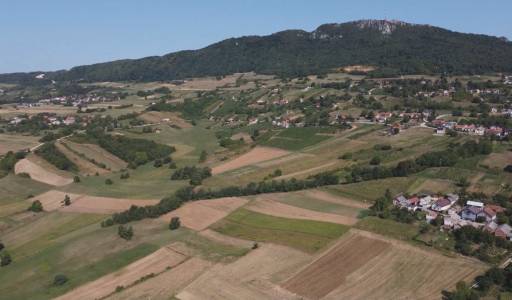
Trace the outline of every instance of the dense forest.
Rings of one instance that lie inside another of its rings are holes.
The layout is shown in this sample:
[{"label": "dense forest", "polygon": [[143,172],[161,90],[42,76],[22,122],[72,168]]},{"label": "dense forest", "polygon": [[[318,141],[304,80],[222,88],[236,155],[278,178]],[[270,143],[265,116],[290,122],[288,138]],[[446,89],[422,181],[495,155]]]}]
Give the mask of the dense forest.
[{"label": "dense forest", "polygon": [[[347,65],[369,65],[380,67],[370,76],[395,76],[401,74],[428,74],[432,73],[469,74],[496,72],[512,72],[512,43],[503,38],[454,32],[441,28],[425,25],[414,25],[401,22],[389,21],[364,20],[339,24],[325,24],[310,32],[299,30],[288,30],[265,36],[250,36],[228,39],[197,50],[182,51],[160,56],[156,56],[139,59],[129,59],[91,65],[75,67],[69,70],[46,73],[46,80],[53,79],[61,81],[75,80],[96,81],[148,81],[171,80],[193,77],[226,75],[238,72],[254,71],[258,73],[291,76],[320,73]],[[17,82],[34,80],[35,73],[0,74],[0,82]]]}]

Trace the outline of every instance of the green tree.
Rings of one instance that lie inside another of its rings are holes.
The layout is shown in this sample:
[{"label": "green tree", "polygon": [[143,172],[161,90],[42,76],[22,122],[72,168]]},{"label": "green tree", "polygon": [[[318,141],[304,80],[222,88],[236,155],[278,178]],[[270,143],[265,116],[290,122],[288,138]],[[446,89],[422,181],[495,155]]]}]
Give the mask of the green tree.
[{"label": "green tree", "polygon": [[122,238],[126,240],[131,240],[134,234],[132,226],[126,226],[120,225],[118,228],[118,235]]},{"label": "green tree", "polygon": [[110,179],[106,179],[105,182],[106,185],[112,185],[113,183],[114,182]]},{"label": "green tree", "polygon": [[30,211],[38,213],[43,211],[43,207],[42,203],[38,200],[35,200],[28,209]]},{"label": "green tree", "polygon": [[70,195],[65,195],[63,202],[64,205],[67,206],[71,205],[71,200],[69,196]]},{"label": "green tree", "polygon": [[178,229],[181,225],[181,221],[180,221],[179,217],[172,217],[170,221],[169,228],[170,230],[174,230]]},{"label": "green tree", "polygon": [[73,181],[73,182],[77,183],[81,182],[80,177],[78,176],[74,176]]}]

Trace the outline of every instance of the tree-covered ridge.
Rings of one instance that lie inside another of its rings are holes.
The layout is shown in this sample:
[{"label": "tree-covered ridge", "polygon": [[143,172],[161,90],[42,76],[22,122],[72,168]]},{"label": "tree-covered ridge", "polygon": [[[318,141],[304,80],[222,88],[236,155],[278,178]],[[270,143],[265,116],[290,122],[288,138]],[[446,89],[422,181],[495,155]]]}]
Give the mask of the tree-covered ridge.
[{"label": "tree-covered ridge", "polygon": [[[99,81],[125,81],[129,80],[146,81],[171,80],[193,77],[224,75],[240,72],[252,71],[264,74],[301,75],[325,72],[334,68],[351,65],[370,65],[379,67],[374,76],[382,75],[443,73],[464,74],[495,72],[512,72],[512,43],[503,38],[481,35],[459,33],[436,27],[425,25],[413,25],[401,22],[366,20],[340,24],[325,24],[310,32],[299,30],[288,30],[265,36],[250,36],[227,39],[199,50],[175,52],[162,56],[155,56],[132,60],[123,60],[77,67],[70,70],[47,73],[47,79]],[[0,82],[30,79],[34,74],[18,74],[0,74]]]}]

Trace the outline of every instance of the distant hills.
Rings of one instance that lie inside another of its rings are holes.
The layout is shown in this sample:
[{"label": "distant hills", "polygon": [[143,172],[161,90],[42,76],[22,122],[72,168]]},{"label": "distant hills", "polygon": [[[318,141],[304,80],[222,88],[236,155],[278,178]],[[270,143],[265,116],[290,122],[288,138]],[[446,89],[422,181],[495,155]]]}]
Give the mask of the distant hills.
[{"label": "distant hills", "polygon": [[[249,36],[227,39],[198,50],[180,51],[161,56],[122,60],[76,67],[66,71],[47,72],[45,78],[57,80],[112,81],[153,81],[182,79],[192,77],[225,75],[240,72],[254,71],[258,73],[294,76],[327,72],[336,68],[352,65],[370,65],[378,68],[372,75],[377,76],[391,76],[401,74],[478,74],[494,72],[512,72],[512,43],[504,38],[483,35],[459,33],[428,25],[416,25],[398,21],[376,20],[361,20],[347,23],[322,25],[312,32],[300,30],[290,30],[278,32],[267,36]],[[41,72],[0,74],[0,82],[16,82],[33,80]]]}]

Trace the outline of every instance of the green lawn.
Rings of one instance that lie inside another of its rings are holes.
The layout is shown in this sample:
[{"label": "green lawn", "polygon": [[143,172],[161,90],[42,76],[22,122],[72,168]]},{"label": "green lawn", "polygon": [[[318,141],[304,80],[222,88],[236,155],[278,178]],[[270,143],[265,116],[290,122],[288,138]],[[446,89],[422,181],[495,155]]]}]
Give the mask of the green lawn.
[{"label": "green lawn", "polygon": [[355,228],[372,232],[399,240],[407,241],[411,241],[418,233],[418,228],[414,225],[401,223],[391,220],[387,219],[383,219],[376,217],[367,217],[359,221],[355,226]]},{"label": "green lawn", "polygon": [[44,192],[52,188],[51,186],[26,178],[12,174],[7,175],[7,176],[0,179],[0,205],[11,203],[17,201],[26,199],[29,195],[36,195]]},{"label": "green lawn", "polygon": [[276,217],[249,211],[244,209],[239,209],[224,219],[213,225],[212,229],[224,234],[247,240],[274,243],[292,247],[306,252],[311,253],[323,248],[333,240],[338,238],[348,230],[349,226],[323,222],[304,220],[300,220]]},{"label": "green lawn", "polygon": [[328,128],[318,128],[308,127],[306,128],[292,128],[284,129],[279,132],[268,139],[262,142],[262,145],[279,148],[285,149],[286,150],[295,151],[303,149],[309,146],[315,145],[332,137],[327,134],[333,133],[333,130]]}]

